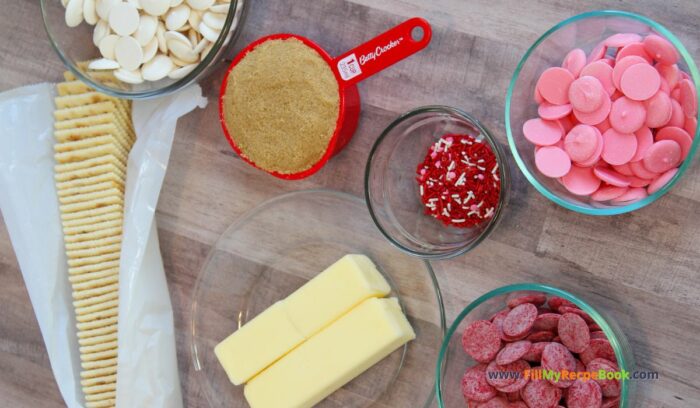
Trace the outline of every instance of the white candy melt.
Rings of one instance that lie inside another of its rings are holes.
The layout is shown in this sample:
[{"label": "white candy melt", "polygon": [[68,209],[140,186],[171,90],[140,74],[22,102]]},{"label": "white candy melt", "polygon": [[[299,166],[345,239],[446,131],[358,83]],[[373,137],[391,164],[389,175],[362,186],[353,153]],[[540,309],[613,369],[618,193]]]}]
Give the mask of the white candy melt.
[{"label": "white candy melt", "polygon": [[95,25],[98,21],[98,17],[96,13],[96,5],[95,0],[83,0],[83,12],[84,18],[87,23],[91,25]]},{"label": "white candy melt", "polygon": [[189,4],[193,9],[200,10],[205,10],[209,8],[214,4],[214,0],[187,0],[187,4]]},{"label": "white candy melt", "polygon": [[170,0],[141,0],[142,8],[149,14],[156,16],[160,16],[165,14],[169,10],[170,6]]},{"label": "white candy melt", "polygon": [[96,12],[100,19],[104,20],[108,20],[110,12],[113,6],[121,2],[120,0],[96,0]]},{"label": "white candy melt", "polygon": [[104,20],[99,20],[96,24],[93,33],[93,41],[94,45],[99,47],[101,40],[106,36],[110,34],[110,29],[108,23]]},{"label": "white candy melt", "polygon": [[123,69],[130,71],[137,70],[141,65],[143,58],[143,51],[140,45],[133,37],[127,36],[123,36],[118,39],[115,46],[115,56],[117,61]]},{"label": "white candy melt", "polygon": [[172,71],[168,74],[168,77],[172,79],[179,79],[183,78],[188,74],[193,71],[197,64],[191,64],[181,67],[177,68]]},{"label": "white candy melt", "polygon": [[165,22],[167,30],[177,30],[184,26],[187,22],[189,18],[190,14],[190,8],[187,4],[183,4],[171,9],[168,13]]},{"label": "white candy melt", "polygon": [[120,66],[118,62],[110,59],[102,58],[103,59],[92,60],[88,65],[88,69],[95,70],[111,70],[118,69]]},{"label": "white candy melt", "polygon": [[165,77],[175,68],[173,63],[171,59],[164,55],[160,54],[157,55],[150,61],[143,66],[142,69],[143,78],[150,81],[156,81],[161,79]]},{"label": "white candy melt", "polygon": [[143,61],[141,62],[145,63],[151,60],[156,54],[158,50],[158,42],[157,38],[154,37],[147,45],[143,47]]},{"label": "white candy melt", "polygon": [[109,34],[103,38],[100,42],[99,47],[100,52],[104,58],[111,59],[115,59],[115,46],[117,41],[120,37],[114,34]]},{"label": "white candy melt", "polygon": [[199,26],[199,31],[202,35],[205,38],[213,43],[214,42],[218,39],[220,32],[219,30],[216,30],[210,27],[203,21],[201,22]]},{"label": "white candy melt", "polygon": [[158,25],[158,20],[156,17],[149,15],[141,15],[138,28],[133,36],[138,42],[142,47],[149,43],[154,36],[155,36]]},{"label": "white candy melt", "polygon": [[138,29],[140,20],[139,12],[134,5],[123,2],[113,6],[109,14],[109,24],[111,28],[115,33],[123,36],[127,36],[133,33]]},{"label": "white candy melt", "polygon": [[66,24],[70,27],[75,27],[79,25],[83,20],[83,0],[69,0],[66,6],[65,17]]},{"label": "white candy melt", "polygon": [[226,19],[226,15],[220,13],[206,12],[203,16],[203,21],[207,26],[217,30],[221,30],[224,26]]},{"label": "white candy melt", "polygon": [[139,84],[143,82],[143,78],[139,71],[130,71],[120,68],[113,73],[116,78],[126,83],[135,84]]}]

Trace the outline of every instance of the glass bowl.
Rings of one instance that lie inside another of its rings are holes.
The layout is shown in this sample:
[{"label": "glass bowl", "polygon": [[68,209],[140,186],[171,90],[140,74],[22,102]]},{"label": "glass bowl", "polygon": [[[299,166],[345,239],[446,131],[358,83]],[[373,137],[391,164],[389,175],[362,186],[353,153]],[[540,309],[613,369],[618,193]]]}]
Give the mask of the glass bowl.
[{"label": "glass bowl", "polygon": [[188,74],[180,79],[164,78],[158,81],[145,81],[140,84],[130,84],[111,78],[107,81],[103,79],[104,75],[96,74],[110,71],[88,71],[85,62],[97,58],[102,58],[99,50],[92,42],[94,27],[83,21],[78,27],[68,27],[65,22],[65,9],[62,4],[62,0],[40,0],[44,26],[52,46],[64,64],[76,77],[93,88],[103,93],[120,98],[135,99],[142,99],[162,96],[176,91],[205,77],[222,60],[222,56],[228,45],[233,43],[241,32],[247,11],[249,0],[230,0],[231,5],[219,38],[213,44],[211,50],[199,64]]},{"label": "glass bowl", "polygon": [[[468,305],[459,315],[449,329],[441,348],[436,371],[436,390],[438,406],[442,408],[462,408],[466,406],[461,390],[461,380],[466,369],[476,363],[462,348],[461,339],[464,329],[472,322],[478,320],[489,320],[495,313],[506,308],[506,299],[515,292],[530,293],[543,293],[549,296],[557,296],[572,302],[589,315],[606,335],[616,355],[618,366],[621,370],[634,371],[636,365],[631,346],[619,325],[602,311],[596,309],[581,298],[564,290],[545,285],[533,283],[526,283],[501,287],[483,295]],[[621,383],[620,408],[635,407],[634,382],[624,379]]]},{"label": "glass bowl", "polygon": [[416,339],[387,357],[320,403],[318,407],[428,407],[434,400],[434,366],[445,331],[445,317],[440,291],[429,262],[399,253],[381,237],[367,214],[364,202],[359,198],[341,192],[314,190],[290,193],[267,201],[245,214],[225,231],[211,250],[197,278],[192,306],[191,335],[192,359],[200,387],[211,407],[246,407],[243,388],[232,385],[213,352],[215,345],[278,300],[283,298],[347,253],[364,253],[373,260],[392,286],[391,296],[398,297],[417,335]]},{"label": "glass bowl", "polygon": [[690,166],[700,140],[697,130],[690,152],[674,177],[663,188],[641,200],[624,205],[616,205],[594,202],[585,197],[577,196],[570,193],[556,180],[544,176],[536,169],[533,152],[534,146],[523,137],[522,128],[525,121],[531,118],[537,117],[537,106],[533,99],[535,85],[541,73],[547,68],[560,65],[566,54],[573,48],[581,48],[588,53],[602,40],[615,33],[630,32],[641,34],[655,33],[669,40],[676,48],[681,57],[678,63],[680,69],[690,74],[696,88],[700,88],[700,74],[690,54],[677,37],[662,25],[644,16],[622,11],[593,11],[574,16],[554,26],[539,38],[527,51],[516,68],[508,89],[505,108],[505,125],[511,151],[518,166],[527,179],[539,192],[552,201],[566,208],[580,213],[594,215],[612,215],[626,213],[647,206],[668,192],[684,174]]},{"label": "glass bowl", "polygon": [[[508,197],[510,183],[509,170],[504,151],[488,130],[475,118],[461,110],[444,106],[429,106],[416,109],[399,117],[384,130],[371,149],[365,172],[365,197],[372,218],[383,235],[396,247],[409,254],[428,259],[447,259],[463,254],[477,246],[495,229],[504,211]],[[416,181],[416,169],[424,159],[429,147],[447,133],[456,134],[468,134],[487,143],[493,151],[500,170],[501,188],[499,203],[492,218],[472,228],[447,227],[439,221],[424,214],[424,207],[420,199],[419,185]]]}]

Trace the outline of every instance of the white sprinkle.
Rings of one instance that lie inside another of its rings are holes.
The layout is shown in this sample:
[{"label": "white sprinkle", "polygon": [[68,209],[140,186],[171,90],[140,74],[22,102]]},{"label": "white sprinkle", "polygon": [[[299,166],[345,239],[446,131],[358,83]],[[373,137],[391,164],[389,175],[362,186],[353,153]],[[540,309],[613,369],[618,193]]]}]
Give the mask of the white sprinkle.
[{"label": "white sprinkle", "polygon": [[464,184],[465,184],[466,174],[462,172],[456,183],[455,184],[456,186],[460,186]]},{"label": "white sprinkle", "polygon": [[466,219],[452,219],[452,222],[455,223],[462,223],[466,221]]},{"label": "white sprinkle", "polygon": [[495,174],[497,172],[498,168],[498,164],[497,162],[494,166],[494,167],[491,172]]},{"label": "white sprinkle", "polygon": [[451,161],[450,165],[448,167],[448,171],[450,171],[454,169],[456,164],[455,163],[454,161]]},{"label": "white sprinkle", "polygon": [[466,215],[469,216],[478,214],[478,211],[471,211]]},{"label": "white sprinkle", "polygon": [[[500,181],[500,179],[497,174],[493,173],[495,174],[492,175],[493,177],[496,181]],[[494,184],[495,186],[495,183]]]},{"label": "white sprinkle", "polygon": [[478,170],[485,171],[486,169],[486,168],[482,166],[478,166],[478,165],[476,166]]},{"label": "white sprinkle", "polygon": [[424,188],[422,184],[420,186],[420,195],[423,196],[424,194]]},{"label": "white sprinkle", "polygon": [[486,160],[482,159],[477,160],[477,163],[482,163]]},{"label": "white sprinkle", "polygon": [[445,217],[449,217],[450,215],[444,207],[442,213]]},{"label": "white sprinkle", "polygon": [[489,218],[493,216],[494,212],[494,208],[492,207],[488,209],[487,208],[485,215],[486,218]]},{"label": "white sprinkle", "polygon": [[478,205],[477,203],[477,207],[480,208],[481,208],[484,202],[483,199]]},{"label": "white sprinkle", "polygon": [[427,201],[431,203],[432,203],[438,200],[438,198],[432,198]]},{"label": "white sprinkle", "polygon": [[463,144],[467,144],[468,142],[468,140],[466,139],[462,139],[459,141]]}]

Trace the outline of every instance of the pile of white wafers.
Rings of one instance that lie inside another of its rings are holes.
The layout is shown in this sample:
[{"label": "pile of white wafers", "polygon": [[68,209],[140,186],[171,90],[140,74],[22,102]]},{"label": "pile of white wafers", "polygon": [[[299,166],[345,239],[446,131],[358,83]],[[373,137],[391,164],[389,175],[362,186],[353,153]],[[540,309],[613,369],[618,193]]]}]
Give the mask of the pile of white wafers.
[{"label": "pile of white wafers", "polygon": [[108,96],[95,91],[75,79],[70,73],[65,73],[66,82],[57,84],[58,95],[55,99],[55,177],[69,271],[80,348],[81,366],[81,383],[88,408],[115,407],[117,362],[117,327],[119,300],[118,294],[126,170],[128,155],[135,140],[135,134],[131,118],[131,102]]}]

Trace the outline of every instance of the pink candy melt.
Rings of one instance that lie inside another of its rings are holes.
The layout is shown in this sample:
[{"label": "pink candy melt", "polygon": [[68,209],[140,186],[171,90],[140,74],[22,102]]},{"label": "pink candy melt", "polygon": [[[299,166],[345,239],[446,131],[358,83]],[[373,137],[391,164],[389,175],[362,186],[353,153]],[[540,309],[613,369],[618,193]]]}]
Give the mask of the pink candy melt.
[{"label": "pink candy melt", "polygon": [[603,160],[612,165],[619,165],[627,163],[633,158],[637,150],[637,139],[634,133],[621,133],[614,129],[610,129],[603,134],[604,146],[602,154]]},{"label": "pink candy melt", "polygon": [[619,205],[625,205],[642,199],[662,189],[678,173],[678,167],[690,154],[697,129],[698,101],[695,85],[688,74],[680,70],[677,64],[680,57],[672,43],[657,34],[617,33],[597,44],[587,57],[584,50],[576,48],[567,53],[560,67],[552,67],[545,70],[537,82],[534,92],[540,118],[528,120],[523,127],[524,136],[535,145],[535,165],[542,175],[558,180],[570,193],[580,196],[589,196],[591,200]]},{"label": "pink candy melt", "polygon": [[644,125],[646,118],[646,110],[643,103],[639,101],[633,100],[623,96],[613,102],[609,118],[612,128],[622,133],[632,133],[637,131]]},{"label": "pink candy melt", "polygon": [[558,147],[550,146],[539,148],[535,155],[535,162],[538,169],[541,173],[548,177],[555,178],[561,177],[567,174],[571,168],[571,160],[565,151]]},{"label": "pink candy melt", "polygon": [[616,172],[612,170],[602,167],[595,167],[593,170],[595,175],[602,181],[612,186],[621,187],[626,187],[630,185],[630,181],[627,177]]},{"label": "pink candy melt", "polygon": [[573,82],[574,78],[573,74],[567,69],[556,67],[549,68],[543,72],[537,84],[540,93],[545,100],[553,104],[561,105],[569,102],[568,91],[570,84]]},{"label": "pink candy melt", "polygon": [[642,101],[650,98],[659,90],[661,83],[661,78],[657,70],[649,64],[635,64],[623,72],[620,84],[620,90],[630,99],[638,101]]},{"label": "pink candy melt", "polygon": [[575,162],[584,162],[591,158],[595,153],[598,147],[599,141],[599,131],[595,127],[587,125],[577,125],[567,134],[564,141],[566,153],[570,156],[571,160]]},{"label": "pink candy melt", "polygon": [[580,112],[589,113],[594,111],[601,107],[603,103],[603,98],[608,96],[599,80],[597,78],[590,76],[582,76],[571,83],[569,90],[569,99],[573,108]]},{"label": "pink candy melt", "polygon": [[552,145],[558,142],[563,137],[563,130],[557,122],[540,119],[532,119],[524,123],[523,132],[526,138],[531,142],[537,145],[543,146]]},{"label": "pink candy melt", "polygon": [[579,76],[581,71],[586,64],[587,58],[585,52],[581,49],[577,48],[569,52],[562,63],[562,67],[570,71],[575,77]]},{"label": "pink candy melt", "polygon": [[653,194],[662,188],[675,176],[679,169],[675,168],[666,172],[651,182],[647,189],[648,194]]},{"label": "pink candy melt", "polygon": [[597,190],[601,184],[601,180],[595,176],[592,168],[588,168],[573,166],[566,176],[562,177],[562,181],[565,188],[575,195],[586,196],[591,194]]},{"label": "pink candy melt", "polygon": [[651,172],[660,173],[667,171],[674,167],[678,166],[681,160],[681,150],[680,146],[677,142],[670,140],[664,140],[653,143],[646,152],[643,161],[644,167]]}]

